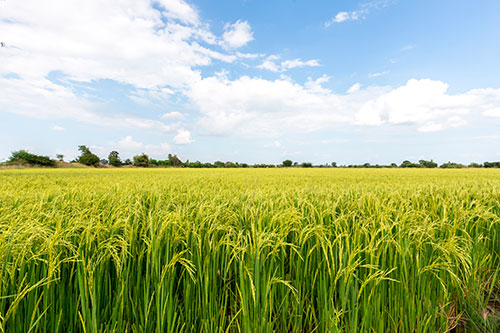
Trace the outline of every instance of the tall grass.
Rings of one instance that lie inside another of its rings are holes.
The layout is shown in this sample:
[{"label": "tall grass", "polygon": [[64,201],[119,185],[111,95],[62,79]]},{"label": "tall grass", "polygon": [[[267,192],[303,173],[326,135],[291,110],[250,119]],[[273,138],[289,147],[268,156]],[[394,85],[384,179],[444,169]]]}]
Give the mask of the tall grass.
[{"label": "tall grass", "polygon": [[0,332],[313,332],[444,332],[453,329],[487,332],[499,329],[500,291],[500,172],[492,170],[180,170],[10,170],[0,172]]}]

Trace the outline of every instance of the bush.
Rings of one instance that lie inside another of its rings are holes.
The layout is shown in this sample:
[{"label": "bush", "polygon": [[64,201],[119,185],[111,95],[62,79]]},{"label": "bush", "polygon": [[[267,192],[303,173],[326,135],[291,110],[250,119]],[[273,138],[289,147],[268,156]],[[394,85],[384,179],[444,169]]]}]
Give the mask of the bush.
[{"label": "bush", "polygon": [[500,168],[500,162],[484,162],[484,164],[483,164],[485,168]]},{"label": "bush", "polygon": [[99,157],[91,152],[90,149],[83,145],[82,144],[79,148],[81,155],[77,160],[79,163],[90,166],[95,166],[95,167],[99,165],[100,161]]},{"label": "bush", "polygon": [[139,167],[149,167],[149,156],[143,153],[141,155],[137,155],[133,157],[133,165]]},{"label": "bush", "polygon": [[48,156],[43,156],[30,153],[24,150],[20,150],[18,151],[12,152],[12,155],[8,161],[8,163],[13,165],[17,164],[26,165],[26,164],[33,165],[45,166],[49,166],[51,167],[56,165],[55,160],[50,159]]},{"label": "bush", "polygon": [[457,169],[466,167],[463,164],[451,162],[448,162],[441,165],[440,164],[440,168]]},{"label": "bush", "polygon": [[282,163],[283,166],[286,167],[291,167],[293,163],[293,161],[291,160],[284,160]]}]

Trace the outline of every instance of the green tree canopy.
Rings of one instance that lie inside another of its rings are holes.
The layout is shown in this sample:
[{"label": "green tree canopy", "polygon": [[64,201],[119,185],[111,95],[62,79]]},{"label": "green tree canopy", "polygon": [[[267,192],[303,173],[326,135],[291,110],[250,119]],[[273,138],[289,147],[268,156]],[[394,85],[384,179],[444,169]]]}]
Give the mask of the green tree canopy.
[{"label": "green tree canopy", "polygon": [[120,160],[119,153],[116,151],[111,151],[108,156],[108,160],[110,165],[117,167],[122,165],[121,158]]},{"label": "green tree canopy", "polygon": [[140,154],[142,155],[137,155],[133,157],[133,165],[139,167],[149,167],[149,156],[144,153]]},{"label": "green tree canopy", "polygon": [[100,160],[98,156],[92,153],[89,148],[84,145],[79,145],[79,150],[81,153],[77,160],[80,163],[85,164],[83,165],[93,166],[95,167],[99,165]]}]

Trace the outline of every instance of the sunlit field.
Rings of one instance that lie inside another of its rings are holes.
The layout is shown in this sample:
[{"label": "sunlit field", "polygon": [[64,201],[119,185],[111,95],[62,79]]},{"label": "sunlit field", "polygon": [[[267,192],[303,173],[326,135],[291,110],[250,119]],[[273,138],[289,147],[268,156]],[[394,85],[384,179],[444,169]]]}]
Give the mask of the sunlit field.
[{"label": "sunlit field", "polygon": [[0,332],[336,332],[444,332],[454,328],[460,331],[489,332],[499,329],[500,290],[500,170],[468,170],[224,169],[207,170],[179,169],[140,169],[52,170],[0,170]]}]

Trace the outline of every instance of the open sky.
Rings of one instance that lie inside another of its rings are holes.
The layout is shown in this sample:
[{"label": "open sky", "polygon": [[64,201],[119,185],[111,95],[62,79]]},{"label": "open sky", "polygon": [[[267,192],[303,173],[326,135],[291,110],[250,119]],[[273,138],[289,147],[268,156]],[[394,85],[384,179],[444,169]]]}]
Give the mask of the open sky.
[{"label": "open sky", "polygon": [[0,0],[0,83],[0,160],[6,160],[13,150],[23,149],[52,156],[60,152],[70,159],[78,155],[78,145],[85,144],[103,159],[114,149],[124,158],[143,152],[161,159],[174,152],[183,160],[226,161],[279,163],[285,159],[318,163],[400,163],[404,160],[433,159],[438,162],[479,162],[500,160],[500,0],[375,0],[371,1],[293,0],[105,0]]}]

